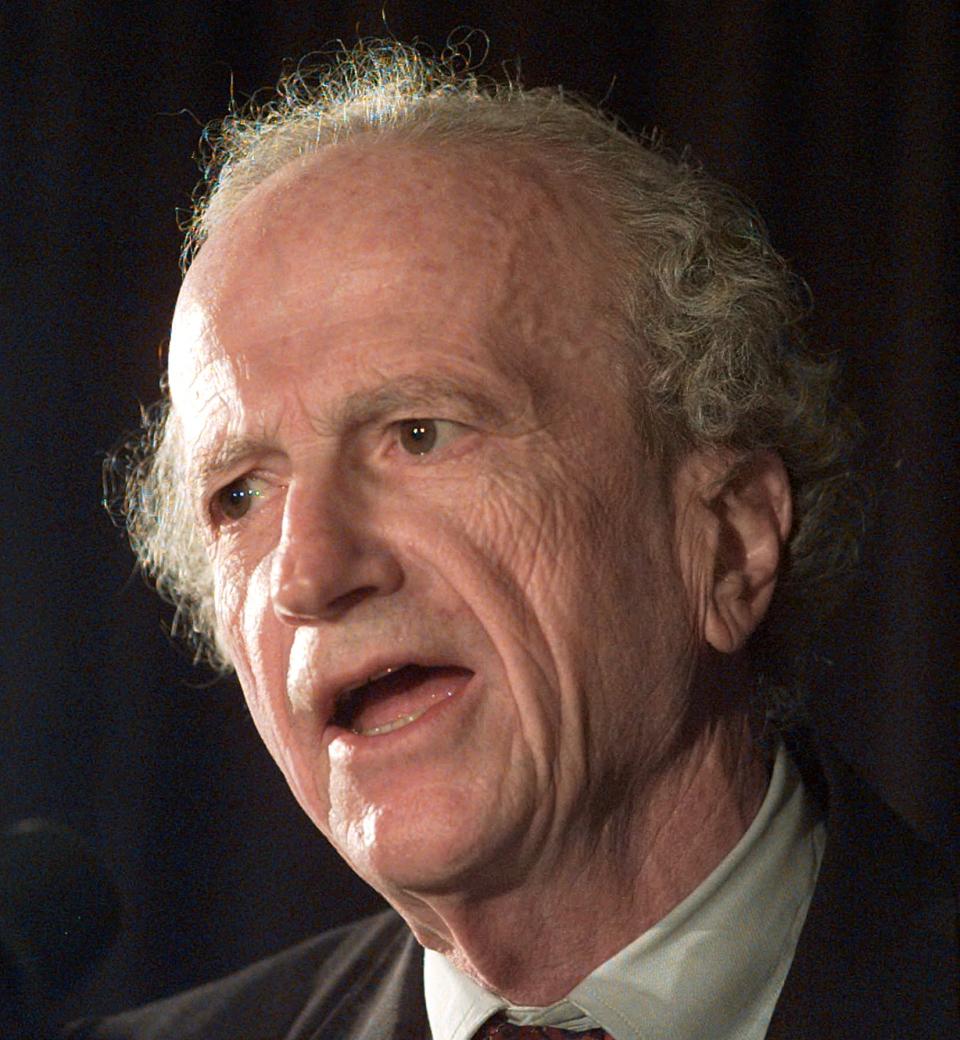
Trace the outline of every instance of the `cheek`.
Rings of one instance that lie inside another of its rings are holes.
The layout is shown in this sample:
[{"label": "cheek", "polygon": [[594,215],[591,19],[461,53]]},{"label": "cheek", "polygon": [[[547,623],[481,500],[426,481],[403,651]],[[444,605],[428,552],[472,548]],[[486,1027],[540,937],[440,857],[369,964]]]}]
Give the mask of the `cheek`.
[{"label": "cheek", "polygon": [[317,763],[309,752],[309,742],[305,745],[287,691],[287,674],[293,640],[293,631],[277,619],[272,607],[269,557],[264,557],[248,577],[240,572],[237,592],[231,591],[227,599],[235,605],[232,624],[235,666],[253,721],[266,747],[283,774],[294,796],[307,814],[323,831],[326,821],[327,807],[325,799],[318,796]]},{"label": "cheek", "polygon": [[568,550],[567,537],[577,526],[576,507],[570,484],[550,479],[549,475],[533,469],[517,472],[506,470],[485,474],[476,483],[473,501],[464,521],[467,536],[476,547],[479,554],[520,597],[538,584],[542,571],[565,563]]},{"label": "cheek", "polygon": [[[673,564],[670,521],[653,479],[639,468],[627,478],[623,466],[603,466],[604,454],[595,465],[580,464],[571,452],[559,460],[514,474],[507,470],[484,479],[468,526],[481,566],[495,560],[496,577],[512,600],[527,648],[532,647],[552,685],[570,691],[590,689],[597,710],[617,726],[622,713],[601,708],[602,703],[612,699],[622,706],[624,696],[676,685],[668,663],[685,656],[688,626],[684,622],[682,584]],[[567,711],[593,711],[571,691]]]},{"label": "cheek", "polygon": [[557,466],[548,467],[542,464],[519,472],[506,471],[490,475],[478,482],[477,496],[465,523],[468,535],[482,564],[494,572],[495,580],[527,621],[527,634],[531,636],[530,626],[549,638],[549,630],[558,625],[567,627],[577,622],[592,595],[597,579],[597,547],[610,545],[608,516],[611,503],[576,472],[561,471]]},{"label": "cheek", "polygon": [[595,612],[591,600],[598,575],[589,551],[595,543],[596,510],[590,491],[565,474],[554,477],[542,467],[516,474],[506,469],[476,481],[468,506],[448,517],[456,557],[433,559],[438,571],[449,576],[461,571],[460,590],[495,644],[513,694],[517,731],[538,756],[553,757],[562,718],[576,709],[570,702],[583,683],[585,673],[594,673]]},{"label": "cheek", "polygon": [[239,627],[238,620],[242,613],[246,583],[246,577],[238,560],[214,550],[211,564],[213,573],[214,603],[218,637],[230,652],[232,662],[242,655],[243,642]]},{"label": "cheek", "polygon": [[219,638],[229,652],[257,729],[274,758],[281,754],[286,703],[285,692],[285,659],[282,654],[282,627],[273,615],[270,593],[269,559],[265,557],[249,572],[242,558],[232,557],[226,560],[214,562],[215,604]]}]

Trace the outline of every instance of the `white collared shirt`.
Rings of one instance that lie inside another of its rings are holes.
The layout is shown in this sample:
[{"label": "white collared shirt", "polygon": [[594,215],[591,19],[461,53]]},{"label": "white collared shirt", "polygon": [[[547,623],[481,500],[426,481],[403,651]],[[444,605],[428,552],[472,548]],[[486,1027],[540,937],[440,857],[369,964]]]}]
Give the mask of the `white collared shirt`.
[{"label": "white collared shirt", "polygon": [[763,1040],[789,968],[812,895],[826,840],[826,827],[783,744],[778,748],[767,793],[759,811],[744,835],[712,873],[663,919],[581,981],[565,999],[545,1008],[516,1008],[476,983],[435,951],[425,951],[424,976],[426,1004],[433,1040],[469,1040],[486,1019],[501,1010],[517,1024],[549,1025],[574,1030],[602,1027],[616,1040]]}]

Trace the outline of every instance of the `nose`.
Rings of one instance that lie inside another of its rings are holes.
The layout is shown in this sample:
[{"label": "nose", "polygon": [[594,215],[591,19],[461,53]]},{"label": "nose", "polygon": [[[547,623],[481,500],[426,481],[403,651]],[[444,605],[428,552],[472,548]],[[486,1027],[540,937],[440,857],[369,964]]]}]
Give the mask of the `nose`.
[{"label": "nose", "polygon": [[385,540],[373,530],[369,517],[360,503],[332,489],[291,485],[287,491],[280,539],[271,562],[271,594],[275,612],[282,621],[292,625],[315,624],[340,617],[358,604],[374,597],[389,595],[403,584],[403,571],[397,558]]}]

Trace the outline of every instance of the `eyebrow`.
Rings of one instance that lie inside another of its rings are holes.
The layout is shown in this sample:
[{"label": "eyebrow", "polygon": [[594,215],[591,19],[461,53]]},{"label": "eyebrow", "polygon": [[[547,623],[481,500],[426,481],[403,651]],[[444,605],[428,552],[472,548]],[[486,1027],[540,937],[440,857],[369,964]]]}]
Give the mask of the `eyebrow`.
[{"label": "eyebrow", "polygon": [[[336,404],[329,416],[311,418],[313,427],[322,435],[357,429],[392,413],[403,412],[410,418],[432,418],[430,412],[445,404],[466,408],[468,415],[478,420],[500,425],[507,421],[507,414],[490,393],[471,383],[442,376],[431,375],[400,377],[372,390],[355,391]],[[227,436],[208,448],[197,451],[189,463],[189,484],[196,492],[208,485],[217,474],[229,470],[243,458],[269,449],[275,439],[265,431],[259,433]]]},{"label": "eyebrow", "polygon": [[187,483],[195,499],[199,498],[203,490],[217,474],[230,470],[240,460],[263,450],[270,442],[269,436],[228,436],[210,447],[197,451],[189,461],[187,468]]},{"label": "eyebrow", "polygon": [[433,416],[417,412],[416,408],[432,408],[440,404],[449,404],[464,408],[476,419],[500,423],[507,419],[504,410],[494,399],[490,392],[463,380],[437,375],[411,375],[393,380],[371,391],[355,391],[336,406],[332,420],[323,420],[322,428],[350,429],[367,423],[392,412],[407,410],[410,418],[429,418]]}]

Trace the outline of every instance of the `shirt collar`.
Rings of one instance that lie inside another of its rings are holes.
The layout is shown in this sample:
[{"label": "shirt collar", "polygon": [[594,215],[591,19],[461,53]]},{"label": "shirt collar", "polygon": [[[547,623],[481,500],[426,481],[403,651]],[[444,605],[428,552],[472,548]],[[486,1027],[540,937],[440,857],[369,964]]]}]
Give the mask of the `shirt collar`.
[{"label": "shirt collar", "polygon": [[716,1040],[743,1040],[763,1037],[787,973],[814,888],[825,841],[825,828],[783,744],[778,748],[768,789],[761,808],[742,838],[712,873],[663,919],[581,981],[564,1000],[545,1008],[513,1008],[496,994],[484,989],[435,951],[425,951],[424,982],[428,1014],[433,1040],[468,1040],[486,1019],[501,1010],[517,1023],[547,1025],[576,1030],[602,1027],[616,1040],[650,1040],[661,1037],[689,1040],[711,1035]]}]

